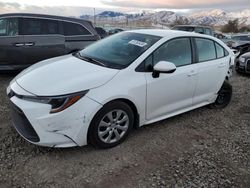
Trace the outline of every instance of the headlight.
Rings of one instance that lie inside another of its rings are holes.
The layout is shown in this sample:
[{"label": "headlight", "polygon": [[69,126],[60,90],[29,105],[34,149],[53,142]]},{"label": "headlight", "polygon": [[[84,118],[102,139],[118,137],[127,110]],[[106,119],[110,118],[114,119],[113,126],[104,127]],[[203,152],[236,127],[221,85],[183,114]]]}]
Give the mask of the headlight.
[{"label": "headlight", "polygon": [[246,58],[242,57],[240,57],[239,60],[241,62],[245,62]]},{"label": "headlight", "polygon": [[87,89],[86,91],[65,95],[52,97],[42,96],[16,96],[24,100],[26,100],[40,103],[49,104],[51,105],[51,109],[50,113],[55,113],[60,112],[71,106],[79,100],[84,96],[85,96],[88,91]]}]

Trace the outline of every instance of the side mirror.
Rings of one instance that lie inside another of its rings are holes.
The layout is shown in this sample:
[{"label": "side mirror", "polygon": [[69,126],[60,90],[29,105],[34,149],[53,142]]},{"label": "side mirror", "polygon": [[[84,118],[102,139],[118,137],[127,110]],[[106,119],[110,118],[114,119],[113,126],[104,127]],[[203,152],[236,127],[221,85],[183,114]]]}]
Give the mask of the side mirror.
[{"label": "side mirror", "polygon": [[165,61],[161,61],[157,63],[153,68],[153,72],[152,76],[155,78],[159,77],[160,73],[171,73],[175,72],[176,68],[175,64],[174,64],[170,62]]}]

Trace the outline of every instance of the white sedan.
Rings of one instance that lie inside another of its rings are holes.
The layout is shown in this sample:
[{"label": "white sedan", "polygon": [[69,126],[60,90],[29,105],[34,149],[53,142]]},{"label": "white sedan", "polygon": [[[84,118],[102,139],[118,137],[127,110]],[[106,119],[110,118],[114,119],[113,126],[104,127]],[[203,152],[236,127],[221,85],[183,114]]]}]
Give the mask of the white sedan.
[{"label": "white sedan", "polygon": [[43,61],[32,66],[22,72],[12,81],[7,89],[7,93],[11,101],[13,125],[20,134],[28,141],[38,145],[52,147],[63,147],[82,146],[89,143],[101,148],[107,148],[115,146],[125,140],[132,128],[155,122],[167,118],[207,105],[216,108],[222,108],[229,104],[233,90],[227,79],[227,74],[231,61],[235,58],[233,53],[222,41],[210,36],[187,32],[167,30],[136,30],[123,32],[109,37],[93,44],[80,52]]}]

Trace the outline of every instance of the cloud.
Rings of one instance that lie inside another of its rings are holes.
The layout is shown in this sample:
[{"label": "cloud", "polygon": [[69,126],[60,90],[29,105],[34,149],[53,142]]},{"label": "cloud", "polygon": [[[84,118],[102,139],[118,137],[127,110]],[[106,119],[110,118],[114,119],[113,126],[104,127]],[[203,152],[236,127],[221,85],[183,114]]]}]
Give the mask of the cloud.
[{"label": "cloud", "polygon": [[212,8],[222,8],[243,7],[250,7],[250,3],[249,0],[208,0],[204,1],[200,0],[101,0],[102,4],[109,5],[121,7],[134,7],[141,8],[160,9],[158,8],[164,9],[162,8],[169,9],[191,9]]},{"label": "cloud", "polygon": [[[0,14],[11,13],[21,13],[19,12],[26,13],[51,14],[55,15],[68,16],[73,16],[77,17],[81,15],[93,15],[94,11],[92,8],[86,7],[65,6],[41,6],[25,5],[21,5],[18,3],[6,3],[0,2]],[[105,10],[103,9],[96,9],[96,13],[100,13],[101,12]]]}]

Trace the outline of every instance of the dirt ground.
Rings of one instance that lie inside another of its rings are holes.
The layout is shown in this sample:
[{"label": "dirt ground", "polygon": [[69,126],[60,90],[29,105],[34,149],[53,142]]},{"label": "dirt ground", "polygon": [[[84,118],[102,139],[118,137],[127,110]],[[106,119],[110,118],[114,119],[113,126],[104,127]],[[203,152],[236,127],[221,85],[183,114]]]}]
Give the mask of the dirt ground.
[{"label": "dirt ground", "polygon": [[145,126],[132,132],[126,141],[117,147],[106,150],[99,150],[90,146],[66,149],[43,148],[30,144],[21,138],[12,127],[9,113],[8,100],[4,90],[14,75],[0,75],[0,187],[60,187],[64,188],[75,187],[164,187],[171,187],[175,188],[188,187],[233,187],[237,188],[250,187],[250,76],[239,75],[235,74],[231,81],[234,89],[233,97],[230,105],[222,110],[212,110],[205,107],[156,123]]}]

